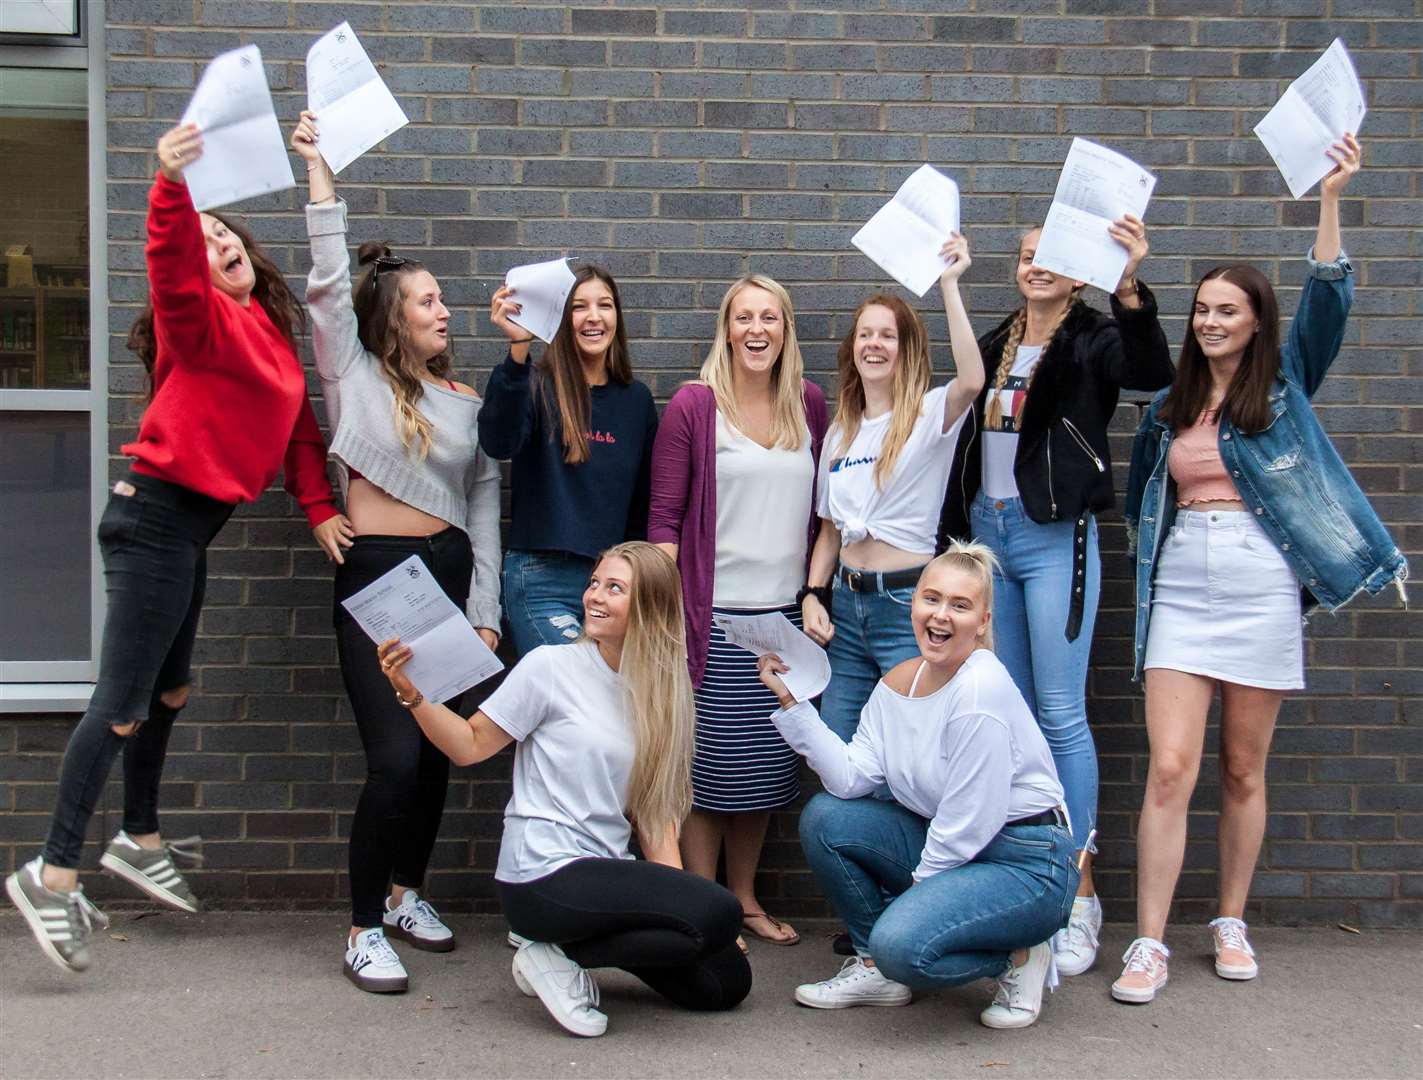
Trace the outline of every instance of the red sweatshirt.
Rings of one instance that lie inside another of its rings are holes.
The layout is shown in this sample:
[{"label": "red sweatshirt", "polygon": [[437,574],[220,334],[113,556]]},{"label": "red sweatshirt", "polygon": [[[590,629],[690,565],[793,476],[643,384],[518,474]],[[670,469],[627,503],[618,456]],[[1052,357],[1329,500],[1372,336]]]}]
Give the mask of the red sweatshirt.
[{"label": "red sweatshirt", "polygon": [[338,513],[325,467],[326,447],[307,396],[304,373],[298,355],[254,298],[245,308],[212,285],[204,237],[186,185],[174,183],[159,175],[150,193],[146,258],[155,319],[157,356],[153,374],[155,394],[140,423],[137,441],[122,447],[122,452],[135,458],[135,471],[152,475],[228,503],[253,502],[271,482],[280,467],[284,472],[284,488],[296,498],[313,528]]}]

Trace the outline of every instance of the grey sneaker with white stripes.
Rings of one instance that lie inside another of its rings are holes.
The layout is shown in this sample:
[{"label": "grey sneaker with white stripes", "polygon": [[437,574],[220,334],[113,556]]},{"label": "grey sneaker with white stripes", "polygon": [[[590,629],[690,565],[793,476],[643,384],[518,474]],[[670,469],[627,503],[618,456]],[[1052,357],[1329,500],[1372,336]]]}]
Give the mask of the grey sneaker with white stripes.
[{"label": "grey sneaker with white stripes", "polygon": [[195,913],[201,909],[201,904],[173,863],[175,856],[197,865],[203,861],[199,848],[201,837],[196,836],[165,842],[160,849],[142,848],[121,830],[111,842],[100,860],[101,866],[116,876],[131,883],[157,902],[180,911]]},{"label": "grey sneaker with white stripes", "polygon": [[66,893],[49,889],[42,882],[42,859],[37,857],[9,876],[5,883],[6,893],[25,918],[36,940],[47,957],[63,970],[82,972],[90,965],[88,938],[93,925],[108,929],[109,919],[83,895],[82,887]]}]

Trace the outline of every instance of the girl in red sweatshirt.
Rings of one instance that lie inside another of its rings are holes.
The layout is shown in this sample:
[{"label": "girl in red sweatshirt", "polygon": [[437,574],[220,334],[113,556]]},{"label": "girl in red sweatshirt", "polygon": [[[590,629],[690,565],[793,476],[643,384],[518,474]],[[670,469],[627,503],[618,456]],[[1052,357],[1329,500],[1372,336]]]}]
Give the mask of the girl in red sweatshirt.
[{"label": "girl in red sweatshirt", "polygon": [[350,526],[336,508],[325,470],[325,446],[309,402],[293,332],[305,317],[280,272],[241,229],[216,215],[196,213],[181,171],[203,152],[197,127],[186,125],[167,131],[156,144],[160,170],[150,194],[146,256],[151,301],[131,331],[129,345],[145,360],[152,395],[135,441],[122,448],[134,461],[128,476],[117,482],[98,528],[108,599],[97,686],[65,752],[58,800],[43,853],[6,879],[6,888],[49,959],[69,971],[88,967],[87,935],[94,920],[105,922],[76,882],[85,830],[116,756],[124,752],[124,825],[101,858],[102,865],[161,903],[191,913],[199,906],[159,833],[157,797],[168,736],[190,690],[189,666],[206,580],[205,551],[238,503],[255,501],[280,470],[324,549],[333,555]]}]

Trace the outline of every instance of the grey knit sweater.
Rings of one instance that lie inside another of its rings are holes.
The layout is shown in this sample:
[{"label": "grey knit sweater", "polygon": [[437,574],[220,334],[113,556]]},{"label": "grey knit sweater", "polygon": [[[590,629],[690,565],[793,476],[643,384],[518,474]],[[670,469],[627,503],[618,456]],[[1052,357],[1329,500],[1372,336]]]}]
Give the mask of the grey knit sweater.
[{"label": "grey knit sweater", "polygon": [[499,465],[477,448],[476,420],[482,399],[427,382],[418,407],[433,425],[433,441],[425,460],[402,446],[395,424],[394,394],[380,371],[379,361],[362,346],[351,301],[352,289],[346,234],[346,204],[341,200],[328,204],[306,206],[312,261],[306,298],[312,322],[317,370],[321,379],[331,437],[329,457],[336,462],[343,497],[349,486],[349,469],[353,469],[394,498],[464,530],[471,540],[474,568],[467,609],[472,625],[498,631],[500,623],[499,582],[500,549],[499,516]]}]

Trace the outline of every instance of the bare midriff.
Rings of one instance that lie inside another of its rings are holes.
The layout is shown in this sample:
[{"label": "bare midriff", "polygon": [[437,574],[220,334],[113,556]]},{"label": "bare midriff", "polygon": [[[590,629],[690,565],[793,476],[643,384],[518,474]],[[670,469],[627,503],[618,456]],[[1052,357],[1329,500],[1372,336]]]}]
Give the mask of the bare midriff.
[{"label": "bare midriff", "polygon": [[867,538],[841,547],[840,563],[847,568],[876,571],[891,571],[915,568],[926,564],[933,556],[928,554],[908,552],[873,537]]},{"label": "bare midriff", "polygon": [[376,535],[422,537],[432,535],[450,527],[448,522],[410,506],[395,498],[363,477],[350,480],[347,496],[347,514],[357,535]]}]

